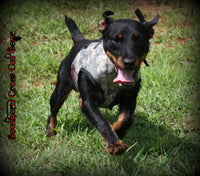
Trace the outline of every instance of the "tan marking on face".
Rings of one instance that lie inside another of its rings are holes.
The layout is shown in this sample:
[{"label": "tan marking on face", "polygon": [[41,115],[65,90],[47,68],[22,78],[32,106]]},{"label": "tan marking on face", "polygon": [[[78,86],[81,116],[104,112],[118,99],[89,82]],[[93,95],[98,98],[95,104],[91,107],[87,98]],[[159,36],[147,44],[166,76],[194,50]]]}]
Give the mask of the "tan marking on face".
[{"label": "tan marking on face", "polygon": [[118,67],[123,70],[125,70],[125,67],[123,62],[123,58],[120,56],[117,60],[116,64],[117,66]]},{"label": "tan marking on face", "polygon": [[142,62],[144,62],[145,59],[147,55],[147,53],[145,53],[141,58],[137,57],[136,60],[135,64],[134,69],[137,70],[139,69]]},{"label": "tan marking on face", "polygon": [[145,59],[148,53],[145,53],[140,59],[141,63],[140,64],[145,61]]},{"label": "tan marking on face", "polygon": [[144,61],[147,55],[147,53],[146,53],[142,56],[141,60]]},{"label": "tan marking on face", "polygon": [[118,38],[121,39],[122,38],[122,34],[118,34]]},{"label": "tan marking on face", "polygon": [[122,70],[125,70],[125,67],[123,63],[123,58],[121,56],[117,58],[110,52],[108,51],[106,51],[107,56],[108,56],[113,64],[115,64],[115,66],[116,66]]},{"label": "tan marking on face", "polygon": [[112,63],[116,65],[117,59],[116,58],[111,52],[107,51],[106,52],[107,56],[109,57]]},{"label": "tan marking on face", "polygon": [[139,57],[136,57],[135,65],[134,66],[134,70],[138,70],[140,67],[140,65],[142,61]]}]

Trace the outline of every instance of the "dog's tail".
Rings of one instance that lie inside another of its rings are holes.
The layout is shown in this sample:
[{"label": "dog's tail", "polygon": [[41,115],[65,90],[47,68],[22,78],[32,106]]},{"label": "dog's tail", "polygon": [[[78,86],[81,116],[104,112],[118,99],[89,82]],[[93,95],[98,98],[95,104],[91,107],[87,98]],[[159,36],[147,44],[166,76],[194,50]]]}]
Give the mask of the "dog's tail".
[{"label": "dog's tail", "polygon": [[72,38],[72,39],[74,43],[75,44],[81,40],[82,40],[86,39],[84,37],[77,26],[73,20],[65,15],[65,20],[68,28],[71,34]]}]

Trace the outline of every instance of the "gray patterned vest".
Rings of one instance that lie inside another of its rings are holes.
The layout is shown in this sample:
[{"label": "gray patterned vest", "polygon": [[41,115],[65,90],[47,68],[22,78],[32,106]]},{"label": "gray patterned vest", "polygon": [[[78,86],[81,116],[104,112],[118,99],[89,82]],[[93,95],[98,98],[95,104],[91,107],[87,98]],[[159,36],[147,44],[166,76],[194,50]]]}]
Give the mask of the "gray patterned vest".
[{"label": "gray patterned vest", "polygon": [[[102,107],[107,108],[113,101],[119,91],[120,91],[127,88],[121,86],[120,87],[118,83],[114,83],[113,81],[117,74],[115,67],[115,66],[110,60],[105,53],[104,49],[103,48],[103,41],[98,41],[100,42],[93,42],[86,48],[82,48],[80,51],[76,56],[72,64],[72,79],[74,80],[74,84],[78,91],[78,75],[81,68],[83,68],[88,71],[100,86],[104,92],[105,96],[105,100],[101,106]],[[139,71],[135,74],[134,79],[134,84],[131,85],[132,88],[135,84],[140,78],[140,73]]]}]

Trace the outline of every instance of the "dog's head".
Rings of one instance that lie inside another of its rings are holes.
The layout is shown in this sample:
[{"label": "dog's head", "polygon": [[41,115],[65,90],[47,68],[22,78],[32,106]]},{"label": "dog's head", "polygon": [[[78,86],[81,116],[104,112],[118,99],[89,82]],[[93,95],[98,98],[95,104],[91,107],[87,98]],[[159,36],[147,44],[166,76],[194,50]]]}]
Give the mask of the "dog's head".
[{"label": "dog's head", "polygon": [[142,61],[147,65],[145,58],[149,50],[149,40],[154,34],[153,26],[156,25],[159,19],[159,14],[156,15],[152,21],[146,22],[139,9],[138,8],[135,12],[140,21],[140,22],[134,20],[128,19],[121,19],[115,21],[108,16],[115,14],[110,11],[105,11],[103,14],[103,20],[99,21],[98,28],[102,34],[103,40],[103,44],[105,52],[111,60],[115,65],[118,72],[118,76],[123,78],[121,81],[119,77],[116,81],[115,79],[114,82],[127,82],[127,83],[131,82],[133,76],[139,69]]}]

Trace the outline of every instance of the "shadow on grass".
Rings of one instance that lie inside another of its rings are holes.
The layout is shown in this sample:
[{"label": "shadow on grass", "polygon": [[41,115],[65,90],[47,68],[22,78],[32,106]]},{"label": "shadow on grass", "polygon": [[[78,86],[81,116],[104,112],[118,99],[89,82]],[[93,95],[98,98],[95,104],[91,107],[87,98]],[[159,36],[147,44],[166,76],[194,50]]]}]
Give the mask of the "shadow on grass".
[{"label": "shadow on grass", "polygon": [[[124,172],[128,175],[134,174],[135,175],[197,175],[199,172],[200,154],[200,150],[199,146],[191,132],[191,138],[177,130],[173,130],[170,126],[164,125],[158,125],[148,120],[147,115],[144,113],[139,112],[139,113],[136,112],[134,116],[134,122],[132,126],[127,133],[123,141],[129,145],[128,150],[121,157],[109,156],[117,163],[116,170],[112,171],[112,175],[120,175]],[[89,125],[84,117],[81,117],[82,120],[80,120],[76,123],[73,123],[73,128],[69,124],[69,122],[65,122],[64,128],[69,132],[67,133],[72,133],[78,130],[83,132],[87,129],[89,134],[93,127]],[[108,121],[115,121],[112,119],[116,119],[117,115],[117,111],[112,112],[110,111],[104,111],[103,113],[105,117],[107,117]],[[124,168],[121,171],[120,168]],[[102,168],[106,168],[102,166]]]},{"label": "shadow on grass", "polygon": [[[135,116],[135,120],[132,126],[124,140],[130,147],[125,154],[121,163],[125,169],[127,173],[139,173],[143,175],[149,175],[153,174],[164,175],[196,175],[199,173],[200,153],[200,148],[197,142],[193,139],[180,134],[180,131],[176,131],[171,128],[164,125],[157,125],[151,122],[145,118],[145,113],[136,113]],[[126,163],[131,163],[130,165]]]}]

